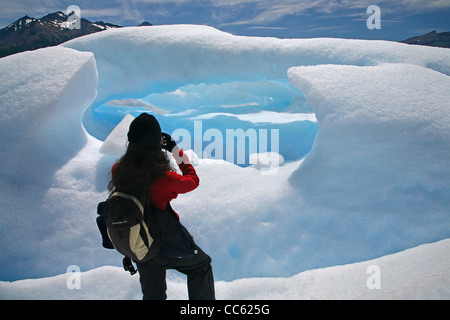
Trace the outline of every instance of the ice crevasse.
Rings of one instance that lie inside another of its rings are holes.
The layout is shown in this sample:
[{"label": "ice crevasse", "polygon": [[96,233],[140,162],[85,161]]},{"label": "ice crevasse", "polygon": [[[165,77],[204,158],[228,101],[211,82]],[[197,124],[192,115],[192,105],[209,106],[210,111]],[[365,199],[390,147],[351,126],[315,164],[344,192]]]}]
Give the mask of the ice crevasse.
[{"label": "ice crevasse", "polygon": [[450,233],[449,202],[450,121],[449,117],[450,53],[448,49],[422,47],[384,41],[329,39],[282,39],[233,36],[210,27],[184,25],[115,29],[76,39],[59,46],[24,53],[0,59],[0,130],[2,165],[0,178],[2,204],[1,255],[10,264],[0,266],[3,280],[59,274],[71,263],[89,269],[107,264],[117,264],[118,256],[101,248],[93,219],[95,206],[106,194],[107,169],[116,158],[97,153],[102,143],[90,135],[100,130],[101,123],[92,120],[91,113],[95,106],[118,97],[135,98],[175,90],[183,85],[240,81],[287,81],[301,91],[314,109],[319,128],[312,150],[305,159],[288,163],[274,176],[261,176],[252,168],[240,168],[231,164],[216,163],[196,166],[203,183],[200,188],[175,204],[203,248],[212,253],[217,279],[227,280],[253,276],[285,276],[309,269],[363,260],[449,237]]}]

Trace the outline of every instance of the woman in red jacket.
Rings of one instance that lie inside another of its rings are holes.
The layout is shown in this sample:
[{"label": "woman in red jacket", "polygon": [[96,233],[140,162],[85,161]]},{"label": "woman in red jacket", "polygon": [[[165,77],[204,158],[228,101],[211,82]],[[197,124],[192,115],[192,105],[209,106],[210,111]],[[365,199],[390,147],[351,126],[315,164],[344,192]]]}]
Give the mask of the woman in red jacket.
[{"label": "woman in red jacket", "polygon": [[[185,227],[180,223],[178,214],[171,207],[169,202],[180,194],[190,192],[199,186],[199,179],[194,168],[189,162],[188,158],[168,134],[162,133],[160,126],[155,117],[146,113],[141,113],[130,125],[128,136],[129,143],[125,154],[113,167],[109,189],[122,188],[126,190],[148,188],[154,218],[162,234],[163,240],[159,255],[143,263],[136,262],[140,276],[140,281],[144,299],[166,299],[166,269],[174,269],[187,275],[187,279],[189,298],[194,300],[215,299],[213,275],[211,265],[211,258],[198,247]],[[163,149],[171,151],[183,175],[179,175],[171,168],[169,159]]]}]

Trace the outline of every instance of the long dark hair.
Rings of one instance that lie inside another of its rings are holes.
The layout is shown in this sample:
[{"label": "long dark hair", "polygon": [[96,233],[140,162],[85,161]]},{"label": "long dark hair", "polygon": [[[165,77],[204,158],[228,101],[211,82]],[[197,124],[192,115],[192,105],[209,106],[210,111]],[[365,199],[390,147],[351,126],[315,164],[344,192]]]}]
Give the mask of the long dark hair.
[{"label": "long dark hair", "polygon": [[161,148],[161,144],[156,145],[144,142],[142,143],[135,143],[129,142],[126,153],[122,157],[115,166],[111,173],[111,179],[108,186],[108,189],[111,193],[115,188],[125,190],[141,190],[150,187],[157,179],[166,175],[167,171],[173,171],[166,153]]}]

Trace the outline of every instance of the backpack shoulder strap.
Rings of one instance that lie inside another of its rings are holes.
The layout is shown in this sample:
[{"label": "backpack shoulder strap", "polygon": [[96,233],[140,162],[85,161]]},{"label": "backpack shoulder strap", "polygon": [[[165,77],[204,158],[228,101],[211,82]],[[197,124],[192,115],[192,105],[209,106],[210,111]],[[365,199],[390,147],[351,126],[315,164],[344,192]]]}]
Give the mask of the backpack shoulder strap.
[{"label": "backpack shoulder strap", "polygon": [[126,194],[121,192],[117,192],[117,191],[113,193],[112,193],[109,198],[116,196],[117,196],[131,200],[137,205],[140,210],[142,215],[144,215],[144,208],[141,202],[135,197],[131,195]]}]

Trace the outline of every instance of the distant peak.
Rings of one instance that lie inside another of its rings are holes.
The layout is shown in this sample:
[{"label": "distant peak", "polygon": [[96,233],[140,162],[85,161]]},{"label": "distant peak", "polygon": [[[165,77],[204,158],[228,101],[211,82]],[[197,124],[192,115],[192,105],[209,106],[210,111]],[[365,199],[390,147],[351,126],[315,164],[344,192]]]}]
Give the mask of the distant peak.
[{"label": "distant peak", "polygon": [[150,22],[146,21],[142,22],[139,26],[152,26],[152,24]]}]

